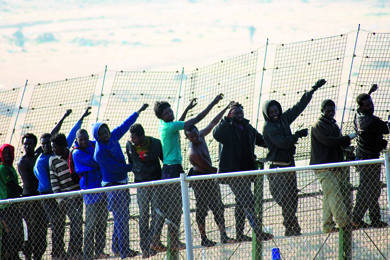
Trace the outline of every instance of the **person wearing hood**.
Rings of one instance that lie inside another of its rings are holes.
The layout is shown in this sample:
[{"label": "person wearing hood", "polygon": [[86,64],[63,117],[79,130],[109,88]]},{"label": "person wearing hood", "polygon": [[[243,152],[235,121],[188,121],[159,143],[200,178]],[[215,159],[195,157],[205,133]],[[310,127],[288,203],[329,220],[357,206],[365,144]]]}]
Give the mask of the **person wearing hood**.
[{"label": "person wearing hood", "polygon": [[[94,156],[95,161],[99,163],[102,173],[102,186],[106,187],[127,184],[129,180],[128,174],[132,169],[132,164],[127,164],[121,147],[119,141],[129,130],[130,126],[135,123],[140,113],[148,107],[148,104],[143,104],[141,108],[130,116],[120,125],[111,131],[106,123],[95,123],[92,127],[93,136],[96,141]],[[136,257],[140,252],[130,249],[129,231],[130,211],[129,213],[130,197],[129,189],[119,189],[113,191],[107,192],[108,210],[113,213],[114,223],[114,231],[112,237],[112,250],[116,256],[119,256],[123,259],[129,257]]]},{"label": "person wearing hood", "polygon": [[[180,136],[179,131],[184,129],[188,125],[195,124],[201,121],[223,97],[223,94],[219,94],[214,99],[205,109],[194,118],[184,121],[189,110],[196,106],[196,98],[191,101],[184,111],[178,121],[174,121],[174,113],[169,103],[165,101],[157,101],[154,106],[154,112],[156,116],[160,121],[158,130],[161,137],[163,156],[162,179],[179,178],[181,173],[185,173],[182,166],[182,159],[180,143]],[[185,249],[186,245],[179,240],[179,231],[182,213],[181,187],[179,182],[174,184],[159,186],[160,199],[157,204],[158,208],[156,209],[157,215],[155,223],[152,233],[152,237],[156,237],[161,234],[162,224],[165,219],[170,223],[169,230],[171,242],[170,249],[176,251]],[[159,245],[152,240],[149,248],[159,251]]]},{"label": "person wearing hood", "polygon": [[[244,116],[243,106],[238,103],[234,103],[227,116],[222,119],[213,131],[213,136],[220,144],[220,158],[219,162],[218,173],[257,170],[257,166],[255,152],[255,145],[265,147],[263,137],[249,122]],[[236,242],[252,241],[252,238],[244,234],[245,222],[245,217],[248,219],[249,223],[256,235],[256,240],[269,240],[273,238],[273,235],[262,231],[262,224],[255,214],[255,200],[251,188],[251,179],[248,177],[234,177],[236,178],[221,179],[220,183],[228,184],[235,196],[236,205],[235,209],[236,229]]]},{"label": "person wearing hood", "polygon": [[[268,149],[267,160],[271,163],[270,168],[292,167],[295,166],[294,156],[296,149],[295,145],[300,137],[304,137],[308,135],[308,129],[297,130],[293,135],[290,126],[295,120],[304,110],[309,103],[315,91],[321,87],[327,82],[323,79],[319,79],[315,84],[310,91],[305,92],[298,103],[284,112],[279,102],[275,100],[269,100],[264,103],[262,111],[265,121],[263,127],[264,140]],[[298,205],[298,197],[297,178],[295,172],[286,173],[268,174],[269,186],[270,192],[277,203],[282,209],[282,214],[284,219],[283,224],[285,227],[285,236],[297,236],[301,235],[301,231],[296,214]]]},{"label": "person wearing hood", "polygon": [[[46,200],[42,200],[43,207],[51,223],[52,237],[52,252],[51,254],[53,259],[63,259],[65,256],[65,246],[64,242],[65,224],[66,216],[65,211],[60,208],[56,199],[48,199]],[[52,135],[48,133],[44,133],[40,138],[41,145],[43,152],[37,159],[34,168],[34,173],[39,182],[38,187],[39,194],[53,194],[52,184],[50,178],[50,169],[49,160],[54,154],[50,139],[51,139]],[[83,114],[70,131],[66,139],[68,145],[66,149],[69,149],[75,140],[77,130],[80,129],[84,118],[90,114],[88,107]],[[71,109],[66,112],[71,114]]]},{"label": "person wearing hood", "polygon": [[[40,200],[25,202],[22,208],[22,215],[26,222],[28,230],[28,240],[24,242],[23,253],[27,260],[31,260],[32,256],[35,260],[40,260],[45,252],[47,245],[47,217],[41,202]],[[22,136],[22,143],[25,154],[20,159],[17,165],[18,171],[23,181],[23,197],[36,196],[40,194],[38,190],[39,183],[37,178],[34,173],[34,166],[38,157],[40,156],[43,151],[41,146],[35,149],[38,142],[37,137],[31,133],[27,133]],[[52,135],[56,134],[60,129],[64,120],[70,115],[72,111],[68,109],[51,132]]]},{"label": "person wearing hood", "polygon": [[[106,193],[83,194],[86,211],[86,214],[84,236],[84,249],[83,260],[91,260],[99,258],[106,258],[110,255],[103,252],[106,245],[106,233],[108,214],[106,195]],[[77,130],[75,147],[71,155],[73,159],[75,171],[80,177],[79,185],[81,189],[93,189],[101,187],[102,177],[100,166],[93,158],[96,144],[96,141],[89,140],[89,136],[87,130],[83,129]]]},{"label": "person wearing hood", "polygon": [[[356,99],[358,106],[355,117],[355,129],[358,135],[357,139],[356,156],[356,160],[375,159],[379,158],[381,151],[387,147],[387,142],[382,136],[389,134],[389,122],[385,122],[373,114],[374,112],[374,105],[370,95],[364,93],[358,95]],[[380,196],[381,190],[380,182],[381,166],[380,164],[375,164],[373,165],[364,165],[357,167],[359,174],[359,184],[355,206],[353,212],[353,224],[359,228],[366,228],[370,227],[381,228],[389,226],[386,222],[381,221],[381,216],[379,203],[378,201]],[[369,225],[362,220],[368,209],[369,211],[369,216],[371,221],[371,225]]]},{"label": "person wearing hood", "polygon": [[[353,139],[357,136],[355,132],[343,137],[334,117],[335,115],[335,103],[329,99],[325,99],[321,105],[321,115],[318,120],[314,123],[311,129],[311,150],[310,165],[317,164],[334,163],[343,161],[343,154],[342,147],[348,147]],[[316,178],[320,181],[323,193],[323,233],[337,232],[340,230],[334,226],[336,224],[345,231],[351,231],[356,229],[352,224],[348,211],[347,204],[344,202],[341,190],[347,190],[350,185],[346,182],[342,181],[342,176],[345,172],[340,168],[331,168],[327,169],[315,170]],[[333,221],[333,216],[336,222]]]},{"label": "person wearing hood", "polygon": [[[22,250],[23,244],[23,229],[22,216],[20,210],[20,204],[2,204],[0,207],[0,217],[5,226],[5,228],[2,234],[2,238],[1,259],[7,259],[14,260],[19,259],[18,252]],[[14,155],[14,147],[9,144],[5,144],[0,147],[0,155],[1,159],[0,168],[0,199],[19,198],[24,190],[18,185],[18,177],[15,168],[13,167]]]}]

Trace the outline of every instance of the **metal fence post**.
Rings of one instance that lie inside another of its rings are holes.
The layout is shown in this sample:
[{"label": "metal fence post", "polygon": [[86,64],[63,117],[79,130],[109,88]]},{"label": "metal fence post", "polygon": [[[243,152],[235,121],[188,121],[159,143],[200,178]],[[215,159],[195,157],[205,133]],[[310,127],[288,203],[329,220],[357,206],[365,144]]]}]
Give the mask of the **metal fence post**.
[{"label": "metal fence post", "polygon": [[[390,188],[389,190],[390,184],[390,161],[389,163],[390,158],[390,154],[385,154],[385,163],[386,177],[387,191],[387,195],[389,210],[390,208]],[[390,215],[389,217],[389,222],[390,220]]]},{"label": "metal fence post", "polygon": [[[348,209],[348,215],[351,216],[352,212],[352,202],[353,188],[350,182],[350,167],[348,166],[340,169],[342,174],[341,183],[341,192],[343,197],[343,201]],[[343,231],[340,227],[339,232],[339,260],[348,260],[352,259],[352,231]],[[351,161],[355,160],[353,151],[345,149],[344,152],[344,161]]]},{"label": "metal fence post", "polygon": [[[259,222],[262,226],[260,227],[259,228],[263,229],[263,225],[262,225],[263,219],[263,197],[264,179],[264,175],[257,175],[256,178],[254,185],[255,208],[255,213],[258,218]],[[263,245],[262,241],[258,241],[256,238],[256,235],[253,229],[252,231],[252,259],[255,260],[262,260],[263,252]],[[264,170],[264,162],[260,161],[258,161],[258,169],[262,170],[263,168]]]},{"label": "metal fence post", "polygon": [[186,243],[186,251],[187,259],[189,260],[194,260],[193,249],[192,232],[191,227],[190,206],[188,189],[188,183],[185,181],[186,173],[181,173],[180,176],[181,181],[182,199],[184,218],[185,233]]}]

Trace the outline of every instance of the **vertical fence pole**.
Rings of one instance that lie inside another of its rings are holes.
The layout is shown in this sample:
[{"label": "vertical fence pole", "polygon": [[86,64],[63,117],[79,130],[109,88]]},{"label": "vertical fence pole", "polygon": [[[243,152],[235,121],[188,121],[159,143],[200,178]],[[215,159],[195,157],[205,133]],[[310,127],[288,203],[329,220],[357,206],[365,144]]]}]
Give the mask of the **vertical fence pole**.
[{"label": "vertical fence pole", "polygon": [[261,96],[262,92],[263,81],[265,68],[266,57],[267,53],[268,43],[269,39],[267,38],[266,46],[265,50],[263,66],[262,71],[262,76],[261,81],[259,94],[258,107],[257,115],[256,120],[256,130],[258,126],[259,117],[260,107]]},{"label": "vertical fence pole", "polygon": [[[352,186],[350,183],[350,166],[344,167],[340,169],[341,179],[341,192],[343,197],[343,201],[347,208],[349,217],[352,213],[352,197],[353,193]],[[339,255],[338,260],[352,260],[352,231],[345,231],[340,228],[339,231]],[[344,150],[344,161],[352,161],[355,159],[352,150]]]},{"label": "vertical fence pole", "polygon": [[16,126],[18,119],[19,114],[22,107],[21,107],[25,92],[28,82],[28,80],[26,80],[26,81],[23,92],[18,110],[15,120],[14,126],[12,131],[10,141],[9,143],[11,144],[13,136],[15,132]]},{"label": "vertical fence pole", "polygon": [[348,91],[351,84],[351,77],[353,65],[354,59],[356,56],[355,51],[356,53],[356,48],[359,34],[360,30],[360,25],[359,23],[358,28],[355,43],[353,53],[350,69],[349,75],[348,82],[345,99],[343,109],[342,117],[340,125],[340,131],[342,130],[343,126],[345,113],[347,101],[348,95]]},{"label": "vertical fence pole", "polygon": [[[389,190],[390,184],[390,154],[385,154],[385,164],[386,176],[387,192],[388,206],[390,210],[390,188]],[[389,217],[389,222],[390,220],[390,215]]]},{"label": "vertical fence pole", "polygon": [[107,70],[107,66],[106,64],[105,68],[103,80],[102,86],[101,90],[99,103],[98,108],[96,120],[97,123],[99,115],[101,105],[101,101],[102,99],[104,86],[105,80]]},{"label": "vertical fence pole", "polygon": [[[264,179],[264,175],[258,175],[254,184],[255,209],[255,213],[258,218],[259,224],[261,223],[262,226],[263,220],[263,197]],[[263,245],[262,241],[256,239],[256,235],[253,229],[252,232],[252,259],[255,260],[262,260],[263,252]],[[260,161],[258,161],[258,167],[260,170],[264,169],[264,162]],[[263,226],[259,227],[259,228],[263,229]]]},{"label": "vertical fence pole", "polygon": [[182,85],[184,74],[184,68],[183,66],[182,71],[181,78],[179,88],[178,98],[177,102],[176,117],[178,118],[179,107],[181,95],[181,91]]},{"label": "vertical fence pole", "polygon": [[186,173],[181,173],[180,175],[181,181],[182,199],[184,218],[185,233],[186,243],[186,253],[187,257],[186,259],[190,260],[194,260],[193,249],[192,233],[191,226],[190,207],[189,203],[188,183],[185,181]]}]

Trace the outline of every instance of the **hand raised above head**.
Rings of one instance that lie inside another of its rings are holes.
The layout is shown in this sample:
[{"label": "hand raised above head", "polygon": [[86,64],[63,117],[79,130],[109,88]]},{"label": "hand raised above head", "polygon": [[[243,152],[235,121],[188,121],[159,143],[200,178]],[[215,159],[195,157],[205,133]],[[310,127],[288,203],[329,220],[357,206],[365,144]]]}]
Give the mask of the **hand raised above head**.
[{"label": "hand raised above head", "polygon": [[139,113],[147,109],[149,105],[150,104],[144,103],[138,111]]},{"label": "hand raised above head", "polygon": [[65,113],[64,112],[64,117],[68,117],[72,112],[72,109],[67,109]]},{"label": "hand raised above head", "polygon": [[90,111],[91,107],[87,107],[82,116],[81,115],[81,119],[82,119],[90,115],[92,113]]},{"label": "hand raised above head", "polygon": [[197,98],[193,98],[188,106],[188,108],[189,110],[193,108],[197,105]]},{"label": "hand raised above head", "polygon": [[219,94],[214,98],[213,103],[216,104],[221,100],[223,99],[224,95],[221,93]]},{"label": "hand raised above head", "polygon": [[327,81],[325,79],[322,79],[318,80],[312,88],[312,89],[316,90],[326,84]]}]

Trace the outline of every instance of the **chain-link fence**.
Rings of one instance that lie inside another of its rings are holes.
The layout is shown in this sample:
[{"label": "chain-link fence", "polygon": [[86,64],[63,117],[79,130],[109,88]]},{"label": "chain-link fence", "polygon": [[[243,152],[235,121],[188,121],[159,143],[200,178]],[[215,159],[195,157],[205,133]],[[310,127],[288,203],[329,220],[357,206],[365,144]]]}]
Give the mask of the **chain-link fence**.
[{"label": "chain-link fence", "polygon": [[[272,248],[278,248],[282,259],[389,259],[389,228],[384,225],[389,219],[389,208],[385,176],[389,177],[390,161],[380,159],[333,164],[306,166],[291,168],[274,168],[255,171],[207,175],[195,172],[191,177],[131,184],[6,200],[0,201],[2,233],[1,247],[2,259],[16,259],[25,255],[26,259],[73,259],[120,258],[141,256],[156,259],[187,259],[192,251],[194,259],[271,259]],[[187,242],[187,251],[183,250],[185,238]],[[350,224],[359,222],[359,227]]]}]

